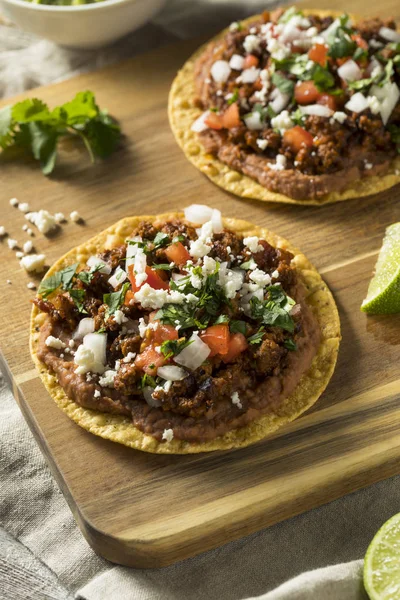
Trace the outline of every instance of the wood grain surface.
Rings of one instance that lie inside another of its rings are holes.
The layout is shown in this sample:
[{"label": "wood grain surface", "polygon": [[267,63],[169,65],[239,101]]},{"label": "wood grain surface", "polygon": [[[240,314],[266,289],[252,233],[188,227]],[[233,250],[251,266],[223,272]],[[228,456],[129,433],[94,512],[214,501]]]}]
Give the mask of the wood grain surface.
[{"label": "wood grain surface", "polygon": [[[46,179],[32,161],[0,163],[1,224],[21,243],[28,239],[22,228],[24,216],[7,202],[14,195],[33,209],[46,208],[52,212],[79,210],[84,224],[65,223],[53,236],[34,235],[35,250],[46,253],[48,265],[75,246],[124,216],[177,210],[193,202],[205,202],[222,210],[225,215],[246,219],[274,230],[301,248],[320,271],[334,293],[340,311],[343,337],[337,368],[330,385],[312,411],[267,440],[244,450],[192,456],[156,456],[140,453],[95,437],[75,425],[52,402],[34,369],[28,350],[29,299],[34,295],[25,286],[32,278],[22,271],[4,239],[0,243],[0,330],[1,356],[19,404],[86,538],[98,553],[115,562],[138,567],[160,567],[224,543],[400,472],[400,316],[366,317],[359,309],[370,279],[386,226],[399,219],[399,186],[377,196],[316,208],[275,205],[236,198],[217,188],[187,162],[169,130],[166,108],[168,89],[176,71],[195,47],[194,41],[158,51],[101,71],[38,90],[34,94],[53,105],[69,100],[78,90],[93,89],[100,103],[119,119],[126,137],[120,150],[105,163],[90,166],[84,152],[74,146],[63,150],[53,177]],[[379,15],[400,17],[399,0],[383,0],[379,6]],[[367,3],[339,1],[334,8],[363,13]],[[322,0],[317,6],[328,8],[332,3]],[[368,5],[369,14],[377,7]]]}]

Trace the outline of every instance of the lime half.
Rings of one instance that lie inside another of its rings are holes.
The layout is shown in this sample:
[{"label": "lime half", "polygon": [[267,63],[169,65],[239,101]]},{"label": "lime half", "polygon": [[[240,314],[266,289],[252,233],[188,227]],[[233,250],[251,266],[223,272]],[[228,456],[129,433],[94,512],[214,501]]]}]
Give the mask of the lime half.
[{"label": "lime half", "polygon": [[387,314],[400,312],[400,222],[387,227],[382,247],[375,268],[375,274],[370,282],[366,299],[362,302],[361,310],[367,313],[374,314]]},{"label": "lime half", "polygon": [[365,588],[371,600],[399,600],[400,596],[400,513],[399,513],[386,522],[379,530],[373,539],[367,551],[364,561],[364,570],[363,575]]}]

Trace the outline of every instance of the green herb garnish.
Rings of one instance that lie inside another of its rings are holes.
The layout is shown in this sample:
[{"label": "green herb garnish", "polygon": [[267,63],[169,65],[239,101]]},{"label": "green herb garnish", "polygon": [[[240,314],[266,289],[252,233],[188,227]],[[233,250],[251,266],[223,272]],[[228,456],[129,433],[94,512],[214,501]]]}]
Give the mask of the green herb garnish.
[{"label": "green herb garnish", "polygon": [[68,266],[43,280],[40,284],[38,292],[43,298],[47,297],[55,291],[61,286],[63,290],[67,290],[71,287],[73,278],[79,265],[80,264],[76,263],[75,264]]},{"label": "green herb garnish", "polygon": [[285,348],[289,350],[290,351],[295,351],[297,350],[297,346],[293,339],[289,338],[285,340],[283,344]]},{"label": "green herb garnish", "polygon": [[348,32],[345,27],[341,27],[337,29],[335,35],[334,40],[330,46],[328,53],[329,56],[336,59],[337,58],[349,57],[353,55],[357,47],[357,43],[349,38]]},{"label": "green herb garnish", "polygon": [[335,78],[329,70],[316,63],[312,71],[312,78],[316,86],[319,91],[326,91],[335,86]]},{"label": "green herb garnish", "polygon": [[180,339],[182,340],[170,340],[164,341],[161,345],[161,351],[165,358],[169,358],[178,354],[186,347],[193,343],[193,340]]},{"label": "green herb garnish", "polygon": [[294,322],[289,313],[290,309],[296,302],[287,296],[280,285],[272,285],[265,289],[268,294],[268,300],[262,301],[255,297],[251,298],[250,303],[252,317],[266,325],[278,327],[293,333],[294,329]]},{"label": "green herb garnish", "polygon": [[256,333],[249,337],[247,341],[251,344],[254,345],[259,344],[263,341],[262,340],[265,330],[265,328],[264,327],[260,327],[260,328]]},{"label": "green herb garnish", "polygon": [[240,333],[244,335],[246,335],[247,329],[247,325],[245,321],[239,320],[234,320],[230,322],[230,332],[233,333]]},{"label": "green herb garnish", "polygon": [[236,87],[231,97],[230,97],[227,102],[229,106],[230,105],[236,102],[239,98],[239,91]]},{"label": "green herb garnish", "polygon": [[79,313],[84,314],[88,314],[84,307],[83,302],[85,298],[85,290],[79,289],[69,289],[69,293],[74,302],[74,303],[77,308]]},{"label": "green herb garnish", "polygon": [[294,82],[288,79],[280,73],[276,72],[272,74],[271,80],[274,85],[283,93],[290,96],[293,94],[294,88]]},{"label": "green herb garnish", "polygon": [[170,243],[170,239],[169,235],[163,232],[158,232],[155,237],[153,241],[154,247],[154,249],[158,249],[163,247],[169,244]]},{"label": "green herb garnish", "polygon": [[225,314],[220,314],[216,320],[215,320],[213,324],[215,325],[220,324],[228,323],[229,321],[229,316]]},{"label": "green herb garnish", "polygon": [[106,158],[115,150],[120,139],[120,127],[105,111],[101,111],[97,105],[93,93],[89,91],[77,93],[74,99],[50,111],[47,105],[37,98],[28,99],[11,106],[7,106],[0,110],[0,148],[4,150],[15,148],[26,151],[32,155],[35,160],[39,161],[44,174],[48,175],[54,170],[57,154],[57,145],[61,138],[66,137],[80,138],[88,151],[92,162],[97,158]]},{"label": "green herb garnish", "polygon": [[140,382],[140,386],[143,390],[144,387],[150,387],[155,388],[157,385],[156,380],[151,376],[146,373],[146,374],[143,375]]},{"label": "green herb garnish", "polygon": [[124,301],[125,297],[127,291],[130,286],[130,283],[126,282],[119,291],[103,294],[103,303],[107,304],[108,308],[106,312],[106,319],[113,314],[120,308]]},{"label": "green herb garnish", "polygon": [[151,268],[158,270],[172,270],[174,267],[169,264],[165,263],[161,263],[159,264],[153,264],[152,263]]}]

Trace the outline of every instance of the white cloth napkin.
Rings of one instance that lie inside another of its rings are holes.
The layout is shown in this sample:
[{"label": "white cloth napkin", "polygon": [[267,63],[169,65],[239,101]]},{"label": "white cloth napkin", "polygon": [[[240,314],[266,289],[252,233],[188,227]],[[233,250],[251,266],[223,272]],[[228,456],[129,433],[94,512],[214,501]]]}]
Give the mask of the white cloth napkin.
[{"label": "white cloth napkin", "polygon": [[[237,600],[259,596],[265,600],[362,600],[366,598],[361,586],[361,559],[374,533],[384,521],[399,510],[399,478],[392,479],[213,551],[164,569],[140,570],[115,566],[97,556],[83,538],[5,382],[0,386],[0,528],[0,600],[143,600]],[[30,88],[67,78],[85,70],[91,70],[165,43],[218,30],[231,21],[258,12],[266,7],[268,0],[169,0],[163,12],[150,24],[111,47],[100,51],[72,51],[58,48],[50,42],[39,40],[14,28],[0,25],[0,96],[10,96]]]}]

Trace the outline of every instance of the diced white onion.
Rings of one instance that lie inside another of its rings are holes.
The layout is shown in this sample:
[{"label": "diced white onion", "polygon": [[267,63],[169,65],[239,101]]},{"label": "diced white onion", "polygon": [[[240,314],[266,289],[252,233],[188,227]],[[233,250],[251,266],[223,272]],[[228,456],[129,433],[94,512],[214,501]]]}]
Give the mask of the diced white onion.
[{"label": "diced white onion", "polygon": [[332,110],[328,107],[323,105],[317,104],[311,104],[313,105],[301,106],[300,105],[300,109],[302,113],[302,114],[319,116],[324,117],[331,117],[334,111]]},{"label": "diced white onion", "polygon": [[372,57],[372,58],[366,70],[367,75],[370,76],[375,76],[380,74],[383,70],[381,64],[377,61],[375,57]]},{"label": "diced white onion", "polygon": [[261,121],[261,116],[259,111],[257,111],[247,115],[244,119],[247,128],[251,130],[261,130],[265,127]]},{"label": "diced white onion", "polygon": [[231,58],[229,64],[230,68],[236,70],[242,70],[245,61],[244,57],[241,56],[237,54],[234,54]]},{"label": "diced white onion", "polygon": [[192,223],[201,225],[211,220],[213,213],[213,209],[205,205],[193,204],[183,209],[186,220]]},{"label": "diced white onion", "polygon": [[345,109],[346,108],[350,111],[354,112],[359,113],[365,110],[368,106],[368,101],[364,95],[360,92],[356,92],[345,105]]},{"label": "diced white onion", "polygon": [[287,106],[290,100],[290,96],[281,92],[277,87],[271,92],[271,97],[272,101],[271,101],[270,105],[274,112],[277,114],[281,113],[283,109]]},{"label": "diced white onion", "polygon": [[118,266],[115,271],[113,275],[108,279],[108,283],[114,288],[115,288],[120,284],[124,282],[127,277],[126,273],[122,268]]},{"label": "diced white onion", "polygon": [[209,355],[211,351],[209,347],[199,338],[197,334],[192,334],[190,340],[192,343],[183,349],[179,354],[174,357],[174,361],[179,364],[188,368],[188,369],[195,370],[202,365]]},{"label": "diced white onion", "polygon": [[106,274],[110,274],[112,269],[111,268],[111,267],[98,257],[96,256],[91,256],[87,261],[87,265],[92,268],[98,267],[98,266],[103,265],[101,268],[99,268],[99,272]]},{"label": "diced white onion", "polygon": [[339,77],[344,80],[350,82],[355,81],[361,79],[362,75],[361,71],[359,67],[355,61],[349,58],[344,64],[339,67],[338,72]]},{"label": "diced white onion", "polygon": [[[136,244],[129,244],[128,242],[127,246],[126,255],[125,267],[126,271],[128,271],[128,267],[134,264],[134,258],[139,248],[140,247]],[[128,241],[135,242],[142,242],[142,240],[141,236],[134,236],[134,237],[128,240]]]},{"label": "diced white onion", "polygon": [[143,395],[146,402],[150,407],[157,407],[161,406],[161,402],[158,400],[154,399],[152,395],[154,391],[154,389],[148,386],[143,388]]},{"label": "diced white onion", "polygon": [[188,376],[188,372],[180,367],[172,365],[168,365],[159,367],[157,371],[157,375],[166,380],[175,381],[179,381],[184,379]]},{"label": "diced white onion", "polygon": [[209,129],[209,127],[205,122],[205,121],[208,117],[210,115],[210,111],[206,111],[199,117],[194,121],[191,127],[191,131],[195,132],[196,133],[200,133],[208,129]]},{"label": "diced white onion", "polygon": [[147,264],[147,260],[146,255],[140,247],[138,251],[135,256],[134,263],[134,269],[136,276],[141,275],[145,273]]},{"label": "diced white onion", "polygon": [[93,333],[95,329],[94,319],[92,318],[83,318],[79,323],[77,328],[73,334],[73,339],[78,339],[78,338],[82,339],[86,334]]},{"label": "diced white onion", "polygon": [[210,73],[215,82],[222,83],[226,82],[230,74],[231,70],[228,62],[223,60],[215,61],[211,67]]},{"label": "diced white onion", "polygon": [[241,79],[242,83],[254,83],[258,78],[260,73],[260,69],[253,67],[249,67],[251,68],[246,69],[242,72]]},{"label": "diced white onion", "polygon": [[213,209],[211,220],[214,234],[215,233],[220,233],[223,231],[223,227],[221,211],[217,209]]},{"label": "diced white onion", "polygon": [[334,37],[338,28],[340,27],[340,21],[339,19],[335,19],[328,28],[320,33],[319,35],[325,39],[323,40],[328,40],[331,36]]},{"label": "diced white onion", "polygon": [[381,27],[378,33],[384,39],[390,42],[392,42],[396,43],[400,42],[400,33],[394,30],[387,27]]},{"label": "diced white onion", "polygon": [[83,341],[83,345],[93,351],[95,361],[104,365],[106,364],[106,351],[107,337],[107,333],[89,333],[84,336]]},{"label": "diced white onion", "polygon": [[398,86],[393,82],[388,82],[381,88],[384,94],[384,98],[381,102],[380,112],[382,120],[384,125],[386,125],[390,117],[390,116],[398,101],[400,96],[400,92]]},{"label": "diced white onion", "polygon": [[187,277],[187,275],[185,275],[178,273],[172,273],[172,280],[175,282],[180,282],[178,281]]}]

